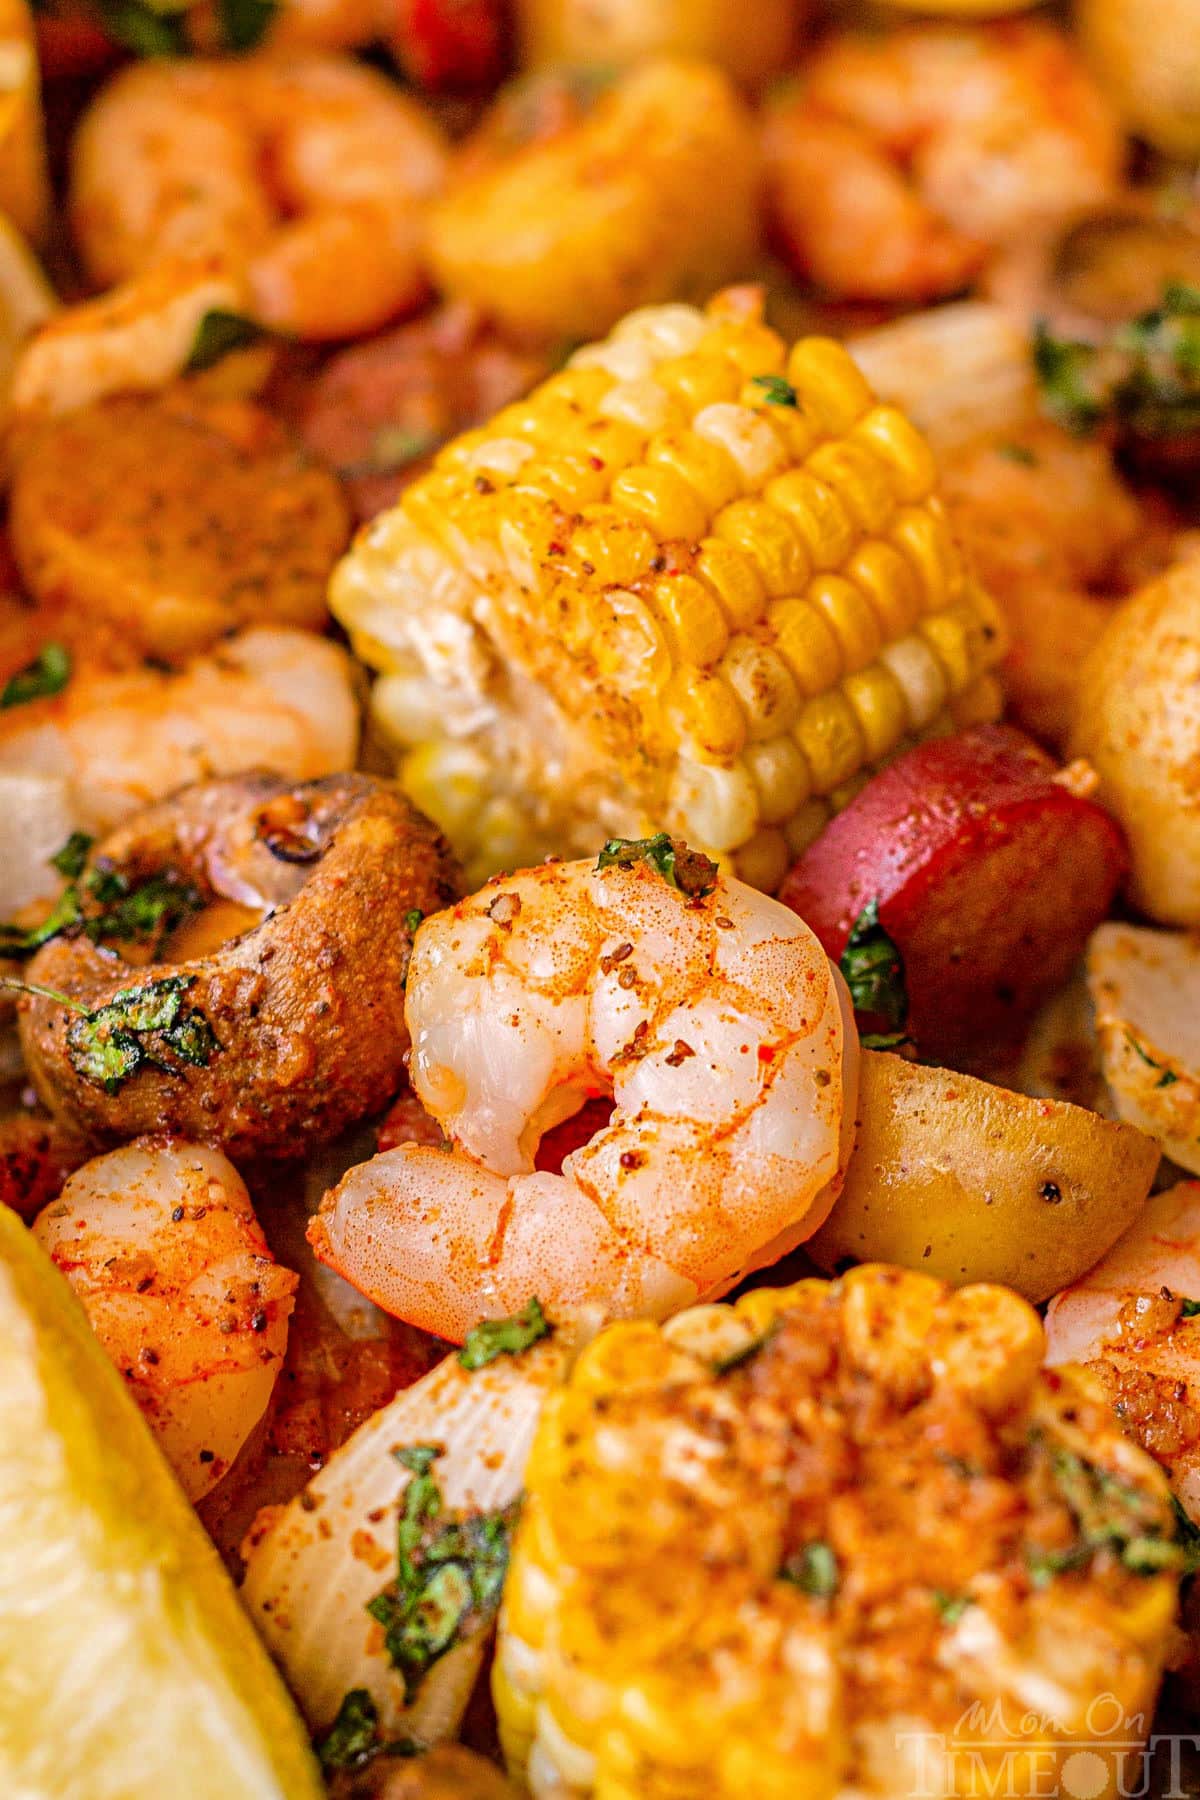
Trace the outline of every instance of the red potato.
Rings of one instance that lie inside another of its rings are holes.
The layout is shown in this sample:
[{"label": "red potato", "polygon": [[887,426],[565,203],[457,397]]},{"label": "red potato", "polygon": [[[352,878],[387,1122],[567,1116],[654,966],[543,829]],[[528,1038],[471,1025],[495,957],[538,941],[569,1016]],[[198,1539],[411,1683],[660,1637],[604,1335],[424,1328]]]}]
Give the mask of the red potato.
[{"label": "red potato", "polygon": [[413,82],[427,90],[478,93],[498,83],[505,65],[505,9],[500,0],[390,0],[391,27],[385,34],[394,55]]},{"label": "red potato", "polygon": [[63,4],[35,11],[34,18],[39,65],[44,80],[95,74],[112,64],[122,52],[105,31],[93,11],[79,0],[64,0]]},{"label": "red potato", "polygon": [[873,898],[878,901],[879,919],[903,958],[909,1002],[908,1030],[923,1054],[947,1057],[969,1055],[1014,1036],[1039,999],[1065,980],[1095,926],[1105,917],[1127,864],[1124,837],[1110,814],[1055,780],[1055,765],[1034,742],[1007,726],[988,726],[920,745],[881,772],[804,853],[785,879],[780,897],[809,922],[832,957],[840,958],[854,922]]}]

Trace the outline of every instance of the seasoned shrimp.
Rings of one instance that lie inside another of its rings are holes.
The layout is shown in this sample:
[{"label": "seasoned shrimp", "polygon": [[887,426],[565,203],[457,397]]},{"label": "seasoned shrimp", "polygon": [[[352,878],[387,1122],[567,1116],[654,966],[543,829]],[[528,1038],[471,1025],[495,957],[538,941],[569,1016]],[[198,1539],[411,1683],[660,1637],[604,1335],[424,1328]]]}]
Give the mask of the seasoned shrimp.
[{"label": "seasoned shrimp", "polygon": [[[858,1049],[843,986],[807,925],[777,903],[732,879],[706,884],[713,865],[676,846],[678,877],[692,892],[671,885],[633,845],[616,862],[551,864],[490,882],[482,891],[420,927],[405,994],[415,1091],[450,1137],[451,1150],[406,1144],[352,1170],[326,1198],[309,1234],[317,1253],[385,1309],[450,1339],[460,1339],[481,1315],[510,1315],[536,1293],[552,1314],[595,1305],[613,1315],[663,1315],[728,1287],[744,1272],[772,1261],[817,1229],[839,1192],[852,1140]],[[602,1091],[616,1102],[610,1122],[564,1160],[560,1176],[534,1169],[541,1134]]]},{"label": "seasoned shrimp", "polygon": [[256,767],[305,781],[354,765],[359,713],[349,658],[339,647],[312,634],[284,627],[255,627],[235,634],[213,651],[170,673],[148,666],[112,670],[75,653],[69,678],[60,694],[0,710],[0,773],[37,777],[68,799],[65,813],[72,825],[95,833],[111,827],[145,805],[191,782]]},{"label": "seasoned shrimp", "polygon": [[238,1173],[220,1152],[177,1140],[144,1138],[82,1166],[35,1222],[34,1232],[81,1299],[96,1335],[128,1384],[188,1495],[194,1502],[211,1489],[226,1472],[267,1407],[285,1351],[296,1276],[273,1261]]},{"label": "seasoned shrimp", "polygon": [[1200,1296],[1200,1182],[1184,1181],[1152,1197],[1139,1217],[1092,1272],[1051,1300],[1045,1320],[1048,1365],[1083,1364],[1101,1377],[1125,1429],[1167,1469],[1178,1497],[1192,1519],[1200,1525],[1200,1319],[1194,1316]]},{"label": "seasoned shrimp", "polygon": [[246,277],[251,314],[267,326],[313,340],[357,336],[414,309],[428,291],[423,268],[423,207],[442,183],[445,155],[440,130],[421,108],[377,72],[347,59],[314,55],[200,62],[142,62],[120,72],[96,100],[80,126],[74,148],[70,204],[75,235],[90,275],[103,287],[130,278],[170,255],[216,255]]},{"label": "seasoned shrimp", "polygon": [[910,27],[885,35],[835,33],[805,68],[803,86],[770,112],[765,135],[774,226],[783,250],[800,268],[836,295],[912,302],[954,292],[975,278],[993,249],[1112,193],[1119,177],[1123,143],[1116,117],[1086,72],[1069,40],[1050,26],[1021,20],[984,27]]}]

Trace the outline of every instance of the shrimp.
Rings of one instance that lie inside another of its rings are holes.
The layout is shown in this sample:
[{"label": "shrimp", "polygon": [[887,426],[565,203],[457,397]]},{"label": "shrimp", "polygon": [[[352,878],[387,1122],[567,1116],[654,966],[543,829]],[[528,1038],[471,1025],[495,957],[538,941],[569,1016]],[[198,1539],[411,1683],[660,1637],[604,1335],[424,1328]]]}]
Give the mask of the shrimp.
[{"label": "shrimp", "polygon": [[[613,1316],[659,1316],[727,1289],[747,1270],[770,1263],[819,1227],[840,1190],[851,1145],[857,1086],[857,1044],[843,984],[806,924],[776,902],[732,879],[689,883],[686,870],[713,866],[676,845],[676,867],[692,895],[670,884],[633,845],[617,851],[617,862],[551,864],[491,881],[481,892],[420,926],[405,993],[415,1092],[449,1135],[449,1150],[408,1143],[355,1168],[327,1195],[309,1231],[316,1253],[382,1307],[445,1338],[460,1339],[479,1317],[513,1314],[535,1293],[553,1316],[595,1306]],[[616,1102],[610,1122],[564,1160],[560,1175],[534,1169],[541,1134],[604,1091]]]},{"label": "shrimp", "polygon": [[99,1341],[123,1376],[191,1501],[197,1501],[220,1481],[265,1411],[284,1355],[297,1277],[274,1262],[237,1171],[218,1151],[177,1140],[142,1138],[79,1168],[34,1223],[34,1233],[79,1296]]},{"label": "shrimp", "polygon": [[127,280],[169,256],[217,256],[247,281],[250,314],[265,326],[315,340],[357,336],[416,308],[428,290],[423,264],[424,204],[442,185],[446,154],[440,130],[420,107],[375,71],[348,59],[313,54],[192,62],[147,61],[122,70],[101,93],[81,123],[74,146],[70,207],[75,236],[90,276],[103,287]]},{"label": "shrimp", "polygon": [[770,110],[765,141],[775,233],[789,259],[835,295],[912,302],[948,294],[971,283],[993,250],[1114,192],[1120,176],[1123,142],[1118,121],[1063,34],[1044,24],[1018,21],[983,27],[918,25],[879,35],[834,33],[806,66],[802,88]]},{"label": "shrimp", "polygon": [[1163,1465],[1188,1516],[1200,1525],[1200,1319],[1193,1316],[1200,1301],[1200,1182],[1186,1180],[1150,1198],[1140,1216],[1090,1274],[1052,1299],[1045,1319],[1048,1365],[1083,1364],[1100,1377],[1127,1432]]},{"label": "shrimp", "polygon": [[241,631],[173,673],[148,666],[111,668],[76,649],[69,679],[60,694],[0,710],[0,777],[17,776],[42,784],[45,800],[59,796],[60,823],[98,834],[176,789],[207,777],[258,767],[304,781],[353,766],[357,749],[358,708],[350,659],[339,647],[312,634],[285,627],[256,627]]}]

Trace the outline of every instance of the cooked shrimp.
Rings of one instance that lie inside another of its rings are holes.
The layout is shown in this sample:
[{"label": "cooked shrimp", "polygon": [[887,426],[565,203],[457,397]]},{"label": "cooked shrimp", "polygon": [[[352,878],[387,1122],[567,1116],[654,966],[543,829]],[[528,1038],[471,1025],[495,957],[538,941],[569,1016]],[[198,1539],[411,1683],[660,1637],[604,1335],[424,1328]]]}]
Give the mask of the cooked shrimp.
[{"label": "cooked shrimp", "polygon": [[[806,925],[777,903],[732,879],[688,896],[645,862],[552,864],[504,878],[420,927],[405,995],[415,1091],[451,1138],[451,1151],[406,1144],[352,1170],[327,1197],[309,1232],[317,1254],[385,1308],[446,1338],[459,1339],[481,1315],[511,1315],[535,1293],[553,1315],[595,1305],[613,1315],[663,1315],[730,1286],[743,1272],[774,1260],[818,1227],[838,1193],[850,1147],[857,1082],[857,1047],[842,984]],[[616,1105],[609,1124],[566,1158],[560,1175],[534,1171],[534,1155],[542,1134],[598,1092],[611,1092]]]},{"label": "cooked shrimp", "polygon": [[1021,20],[984,27],[911,26],[883,36],[841,32],[831,37],[805,68],[803,86],[771,111],[765,137],[775,229],[785,252],[800,268],[836,295],[912,302],[953,292],[973,280],[992,249],[1113,192],[1120,172],[1123,140],[1115,116],[1086,72],[1071,41],[1048,25]]},{"label": "cooked shrimp", "polygon": [[1083,1363],[1101,1377],[1125,1429],[1163,1464],[1188,1515],[1200,1524],[1200,1318],[1194,1317],[1200,1297],[1200,1182],[1185,1181],[1152,1197],[1137,1221],[1088,1275],[1053,1298],[1046,1314],[1047,1364]]},{"label": "cooked shrimp", "polygon": [[[141,807],[193,781],[258,767],[303,781],[353,766],[357,747],[358,711],[350,660],[339,647],[310,633],[279,626],[243,630],[175,673],[145,666],[121,670],[90,662],[77,650],[67,684],[58,695],[0,709],[0,771],[40,776],[65,791],[71,825],[97,833],[122,820]],[[36,655],[36,636],[28,654]]]},{"label": "cooked shrimp", "polygon": [[312,339],[351,337],[413,310],[427,292],[422,249],[424,203],[441,185],[445,159],[441,133],[420,107],[377,72],[347,59],[312,55],[201,62],[142,62],[120,72],[96,100],[80,126],[74,148],[70,205],[74,231],[89,273],[103,287],[127,279],[171,255],[215,255],[246,276],[252,315],[269,327]]},{"label": "cooked shrimp", "polygon": [[264,1412],[285,1351],[296,1276],[275,1263],[259,1228],[245,1187],[229,1160],[214,1150],[176,1140],[144,1138],[82,1166],[35,1222],[34,1232],[81,1299],[96,1335],[127,1382],[187,1493],[195,1501],[220,1481]]},{"label": "cooked shrimp", "polygon": [[21,349],[13,376],[12,401],[17,413],[59,414],[76,410],[114,393],[153,391],[164,387],[186,369],[204,319],[215,311],[244,315],[249,304],[243,281],[214,258],[170,258],[97,298],[63,309],[40,327]]},{"label": "cooked shrimp", "polygon": [[[1044,422],[984,438],[946,459],[942,488],[949,515],[978,574],[1008,620],[1012,640],[1005,670],[1014,718],[1038,736],[1061,747],[1073,723],[1079,674],[1086,652],[1097,641],[1117,602],[1130,587],[1131,564],[1153,553],[1154,520],[1118,476],[1107,449]],[[1169,541],[1163,536],[1160,544],[1165,559]]]}]

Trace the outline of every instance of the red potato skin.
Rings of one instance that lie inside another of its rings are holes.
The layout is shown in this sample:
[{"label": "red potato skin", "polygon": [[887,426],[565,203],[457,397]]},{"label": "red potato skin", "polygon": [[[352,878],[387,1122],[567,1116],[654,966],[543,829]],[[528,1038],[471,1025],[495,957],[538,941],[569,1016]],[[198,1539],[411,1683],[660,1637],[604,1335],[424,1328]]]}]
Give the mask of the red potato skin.
[{"label": "red potato skin", "polygon": [[387,35],[392,52],[413,81],[429,91],[478,93],[490,89],[499,81],[505,65],[505,10],[500,0],[392,0],[391,28]]},{"label": "red potato skin", "polygon": [[61,9],[35,12],[34,18],[39,64],[43,79],[48,80],[93,74],[110,66],[122,53],[84,5],[71,4],[69,0]]},{"label": "red potato skin", "polygon": [[968,1058],[1014,1038],[1038,1000],[1067,978],[1094,927],[1105,917],[1128,863],[1123,834],[1108,812],[1052,780],[1056,767],[1038,746],[1011,727],[987,726],[918,746],[877,775],[798,860],[784,881],[779,897],[806,919],[834,960],[841,956],[854,921],[873,897],[878,899],[880,920],[904,960],[910,1008],[908,1029],[922,1054]]}]

